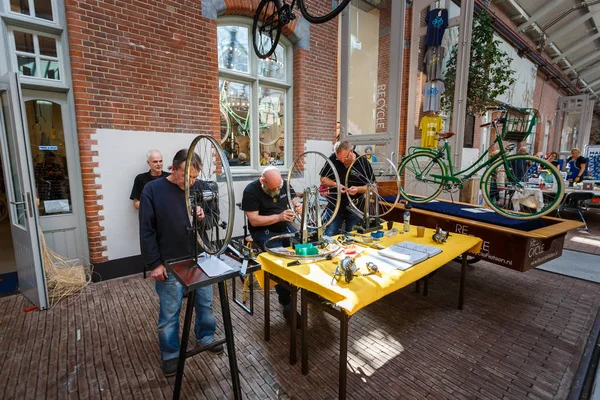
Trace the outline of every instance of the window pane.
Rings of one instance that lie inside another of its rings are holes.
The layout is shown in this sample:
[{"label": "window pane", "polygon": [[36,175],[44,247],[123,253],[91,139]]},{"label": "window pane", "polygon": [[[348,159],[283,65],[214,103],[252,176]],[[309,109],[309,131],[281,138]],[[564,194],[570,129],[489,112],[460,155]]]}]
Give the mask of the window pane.
[{"label": "window pane", "polygon": [[42,73],[43,78],[51,79],[60,80],[59,71],[59,66],[57,61],[44,60],[40,60],[40,65]]},{"label": "window pane", "polygon": [[31,57],[21,56],[17,56],[18,65],[18,69],[20,74],[26,76],[36,76],[35,58]]},{"label": "window pane", "polygon": [[60,105],[51,102],[40,100],[30,100],[25,103],[28,123],[31,148],[31,153],[34,160],[34,172],[38,203],[39,216],[71,213],[72,209],[64,133],[61,109]]},{"label": "window pane", "polygon": [[28,0],[11,0],[10,3],[11,7],[11,11],[18,13],[29,15],[30,15],[30,12]]},{"label": "window pane", "polygon": [[246,166],[250,165],[250,133],[251,125],[250,114],[250,86],[247,84],[219,79],[220,97],[221,119],[221,145],[231,166]]},{"label": "window pane", "polygon": [[284,165],[284,128],[285,92],[267,87],[261,87],[259,94],[259,108],[258,112],[259,124],[259,137],[261,160],[261,165]]},{"label": "window pane", "polygon": [[56,39],[48,37],[40,36],[38,36],[39,48],[41,56],[42,55],[53,57],[57,57]]},{"label": "window pane", "polygon": [[248,29],[244,27],[232,26],[219,26],[217,34],[218,38],[218,64],[219,68],[242,72],[249,72],[248,49]]},{"label": "window pane", "polygon": [[34,54],[35,53],[33,41],[33,36],[32,34],[16,31],[14,31],[15,47],[17,51],[25,52]]},{"label": "window pane", "polygon": [[[11,175],[8,180],[12,182],[12,187],[8,186],[5,188],[7,191],[12,190],[13,197],[16,203],[13,207],[9,206],[9,208],[15,217],[13,221],[15,225],[25,226],[25,205],[19,203],[24,202],[23,191],[21,187],[21,181],[18,174],[17,153],[17,149],[15,141],[15,134],[12,130],[13,121],[11,121],[12,113],[11,115],[8,94],[5,90],[0,95],[1,113],[0,118],[4,124],[4,128],[7,133],[8,159],[8,164],[10,168]],[[7,186],[10,182],[6,182]]]},{"label": "window pane", "polygon": [[34,4],[35,12],[36,17],[48,20],[53,20],[52,11],[52,7],[51,0],[34,0]]},{"label": "window pane", "polygon": [[258,64],[259,68],[259,75],[262,77],[266,77],[283,80],[285,79],[285,48],[281,45],[279,43],[273,55],[267,59],[260,59]]}]

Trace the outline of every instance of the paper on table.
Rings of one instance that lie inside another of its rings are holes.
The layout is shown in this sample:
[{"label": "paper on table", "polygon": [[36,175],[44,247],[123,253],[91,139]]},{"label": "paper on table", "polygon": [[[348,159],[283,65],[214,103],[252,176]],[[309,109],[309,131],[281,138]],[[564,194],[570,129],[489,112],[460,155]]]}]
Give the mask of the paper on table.
[{"label": "paper on table", "polygon": [[213,277],[225,274],[234,270],[231,267],[217,257],[216,256],[208,255],[206,253],[198,256],[198,264],[202,269],[209,277]]},{"label": "paper on table", "polygon": [[481,213],[494,212],[493,210],[484,208],[463,208],[460,210],[473,213]]}]

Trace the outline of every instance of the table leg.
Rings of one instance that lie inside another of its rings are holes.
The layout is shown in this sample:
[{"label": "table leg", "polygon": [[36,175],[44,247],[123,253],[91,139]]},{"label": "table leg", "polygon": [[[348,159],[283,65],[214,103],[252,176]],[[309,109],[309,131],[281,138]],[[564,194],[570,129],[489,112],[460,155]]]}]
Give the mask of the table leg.
[{"label": "table leg", "polygon": [[192,290],[188,295],[184,322],[182,336],[180,346],[180,351],[178,361],[178,365],[173,395],[173,400],[179,400],[182,381],[187,353],[187,346],[189,338],[190,329],[194,306],[196,291]]},{"label": "table leg", "polygon": [[264,340],[269,342],[270,338],[270,274],[264,270]]},{"label": "table leg", "polygon": [[348,331],[349,317],[344,311],[340,317],[340,341],[339,376],[339,399],[346,399],[347,371],[347,361],[348,339]]},{"label": "table leg", "polygon": [[428,282],[429,276],[425,276],[423,279],[424,281],[423,296],[427,297],[428,295]]},{"label": "table leg", "polygon": [[301,289],[301,353],[301,367],[303,376],[308,374],[308,358],[307,335],[307,319],[308,321],[307,309],[308,297],[305,289]]},{"label": "table leg", "polygon": [[464,296],[464,291],[466,278],[467,266],[467,253],[463,253],[462,255],[461,274],[460,279],[459,298],[458,309],[462,310],[463,308]]},{"label": "table leg", "polygon": [[421,280],[420,279],[416,281],[415,290],[416,293],[420,293],[420,282]]},{"label": "table leg", "polygon": [[241,400],[242,396],[235,350],[234,337],[229,304],[226,285],[224,281],[218,282],[220,300],[223,317],[225,335],[232,382],[234,395],[234,399]]},{"label": "table leg", "polygon": [[297,321],[297,288],[291,284],[289,285],[290,295],[290,306],[291,310],[290,323],[290,364],[295,365],[297,361],[297,335],[296,331]]}]

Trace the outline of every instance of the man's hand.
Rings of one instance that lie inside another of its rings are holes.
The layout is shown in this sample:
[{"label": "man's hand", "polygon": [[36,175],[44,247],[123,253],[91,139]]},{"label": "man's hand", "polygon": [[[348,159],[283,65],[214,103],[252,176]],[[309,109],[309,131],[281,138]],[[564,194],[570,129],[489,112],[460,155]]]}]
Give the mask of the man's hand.
[{"label": "man's hand", "polygon": [[352,196],[357,194],[358,190],[358,188],[354,186],[352,186],[346,189],[346,190],[351,196],[352,194]]},{"label": "man's hand", "polygon": [[295,212],[289,209],[286,210],[279,214],[279,221],[291,222],[294,220],[295,216]]},{"label": "man's hand", "polygon": [[581,182],[583,180],[582,177],[583,176],[577,176],[574,178],[574,182]]},{"label": "man's hand", "polygon": [[196,216],[198,221],[202,221],[205,217],[204,211],[203,210],[200,206],[196,206]]},{"label": "man's hand", "polygon": [[167,279],[168,278],[168,274],[166,268],[162,264],[154,268],[151,272],[151,277],[156,280],[159,281],[163,281]]},{"label": "man's hand", "polygon": [[340,191],[341,193],[345,193],[347,191],[347,187],[346,189],[345,185],[340,184],[339,187],[340,187]]}]

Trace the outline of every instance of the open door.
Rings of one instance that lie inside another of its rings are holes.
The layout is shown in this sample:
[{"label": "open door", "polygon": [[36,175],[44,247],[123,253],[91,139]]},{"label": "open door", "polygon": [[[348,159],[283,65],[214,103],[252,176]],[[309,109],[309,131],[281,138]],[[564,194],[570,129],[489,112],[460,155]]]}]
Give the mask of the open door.
[{"label": "open door", "polygon": [[38,220],[34,199],[34,179],[31,156],[29,152],[29,139],[24,130],[24,107],[18,77],[15,73],[9,73],[0,77],[0,135],[0,148],[4,170],[8,204],[8,211],[11,227],[20,292],[34,304],[43,309],[48,308],[48,301],[45,274],[44,275],[38,227]]}]

